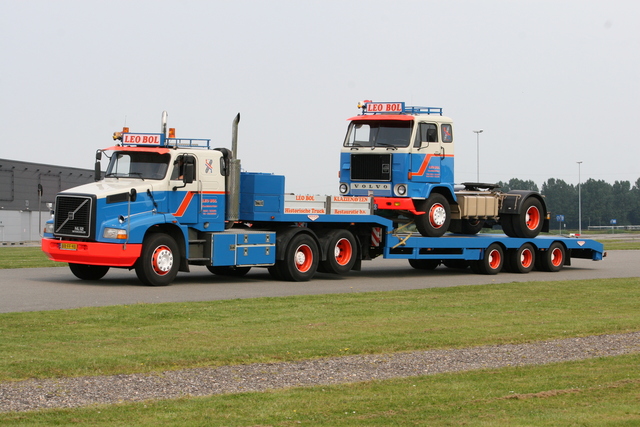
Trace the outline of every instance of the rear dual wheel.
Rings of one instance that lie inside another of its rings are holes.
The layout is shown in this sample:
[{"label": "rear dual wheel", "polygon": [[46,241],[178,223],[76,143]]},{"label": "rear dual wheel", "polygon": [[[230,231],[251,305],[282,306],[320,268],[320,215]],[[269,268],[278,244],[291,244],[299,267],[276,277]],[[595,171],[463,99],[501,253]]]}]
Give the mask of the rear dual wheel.
[{"label": "rear dual wheel", "polygon": [[532,270],[535,264],[535,248],[529,243],[525,243],[520,248],[507,251],[506,262],[504,267],[507,271],[515,273],[522,273],[520,274],[528,273]]},{"label": "rear dual wheel", "polygon": [[556,272],[561,270],[565,263],[566,259],[566,251],[564,245],[558,242],[553,242],[547,250],[542,250],[538,252],[538,256],[536,262],[536,269],[549,272]]},{"label": "rear dual wheel", "polygon": [[505,259],[504,252],[501,245],[493,243],[484,252],[483,259],[471,262],[471,268],[475,273],[491,275],[499,273],[503,267]]},{"label": "rear dual wheel", "polygon": [[304,233],[297,234],[288,242],[283,259],[277,260],[275,265],[268,269],[272,277],[278,280],[295,281],[308,281],[313,277],[317,270],[319,263],[319,254],[318,247],[314,238],[308,234]]},{"label": "rear dual wheel", "polygon": [[348,273],[353,267],[356,261],[356,241],[353,235],[349,230],[337,229],[328,232],[325,239],[327,246],[327,255],[326,259],[320,263],[321,271],[342,275]]},{"label": "rear dual wheel", "polygon": [[524,201],[520,209],[520,213],[511,215],[505,215],[501,218],[500,223],[505,234],[511,237],[530,238],[536,237],[542,230],[544,222],[544,212],[541,201],[534,197],[530,197]]}]

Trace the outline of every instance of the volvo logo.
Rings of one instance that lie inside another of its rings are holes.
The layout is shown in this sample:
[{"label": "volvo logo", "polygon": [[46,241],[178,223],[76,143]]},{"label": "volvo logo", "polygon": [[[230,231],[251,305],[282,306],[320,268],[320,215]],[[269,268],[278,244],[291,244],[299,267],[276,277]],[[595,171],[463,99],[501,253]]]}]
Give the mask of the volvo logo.
[{"label": "volvo logo", "polygon": [[74,216],[75,212],[71,211],[69,212],[68,213],[68,220],[72,221],[74,220]]}]

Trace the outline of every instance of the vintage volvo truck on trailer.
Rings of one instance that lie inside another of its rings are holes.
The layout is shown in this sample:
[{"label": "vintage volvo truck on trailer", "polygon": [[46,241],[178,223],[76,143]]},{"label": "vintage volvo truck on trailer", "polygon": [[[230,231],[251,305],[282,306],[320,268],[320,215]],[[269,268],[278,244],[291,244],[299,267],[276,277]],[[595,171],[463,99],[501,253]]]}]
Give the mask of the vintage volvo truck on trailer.
[{"label": "vintage volvo truck on trailer", "polygon": [[[285,194],[285,177],[268,173],[242,172],[237,154],[237,132],[240,114],[233,121],[232,148],[212,148],[210,139],[176,138],[174,129],[167,129],[167,113],[163,113],[160,133],[132,133],[126,128],[114,134],[115,145],[97,151],[95,170],[96,181],[57,194],[53,218],[46,223],[41,247],[51,260],[68,263],[72,274],[83,280],[99,280],[112,268],[134,269],[139,279],[147,285],[158,286],[171,284],[179,271],[186,272],[194,265],[205,266],[212,274],[242,276],[253,267],[265,267],[276,280],[309,281],[317,271],[339,274],[361,269],[361,262],[379,257],[409,260],[411,267],[430,270],[442,264],[452,267],[471,267],[476,273],[495,274],[504,269],[525,274],[535,268],[555,272],[575,258],[603,259],[603,245],[592,240],[537,235],[548,227],[548,212],[543,198],[537,193],[525,191],[502,193],[489,184],[469,183],[457,190],[453,183],[453,122],[434,108],[407,107],[402,103],[364,103],[363,114],[351,119],[342,151],[340,195],[329,196]],[[477,234],[482,226],[499,223],[506,234]],[[103,156],[110,160],[103,177],[100,169]],[[420,233],[407,232],[409,223],[414,221]]]}]

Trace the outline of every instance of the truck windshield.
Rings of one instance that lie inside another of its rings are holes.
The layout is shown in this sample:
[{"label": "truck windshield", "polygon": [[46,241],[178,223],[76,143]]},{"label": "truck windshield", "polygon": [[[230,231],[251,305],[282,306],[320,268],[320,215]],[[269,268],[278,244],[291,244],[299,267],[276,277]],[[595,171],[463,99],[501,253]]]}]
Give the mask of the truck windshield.
[{"label": "truck windshield", "polygon": [[413,121],[392,121],[377,120],[369,122],[354,121],[350,124],[344,144],[345,147],[405,147],[409,146],[413,125]]},{"label": "truck windshield", "polygon": [[111,158],[106,173],[105,177],[126,178],[134,178],[159,180],[164,178],[168,169],[170,158],[169,154],[148,153],[140,152],[115,152]]}]

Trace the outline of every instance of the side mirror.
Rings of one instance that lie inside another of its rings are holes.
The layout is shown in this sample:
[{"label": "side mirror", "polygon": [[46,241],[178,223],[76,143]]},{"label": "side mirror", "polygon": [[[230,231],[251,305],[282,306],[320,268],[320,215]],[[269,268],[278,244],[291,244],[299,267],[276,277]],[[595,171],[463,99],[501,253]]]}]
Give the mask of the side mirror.
[{"label": "side mirror", "polygon": [[195,165],[192,163],[185,163],[184,168],[183,181],[185,184],[189,184],[194,182],[195,172]]},{"label": "side mirror", "polygon": [[100,161],[96,161],[94,167],[94,180],[96,181],[100,181],[102,173],[101,172],[101,168]]}]

